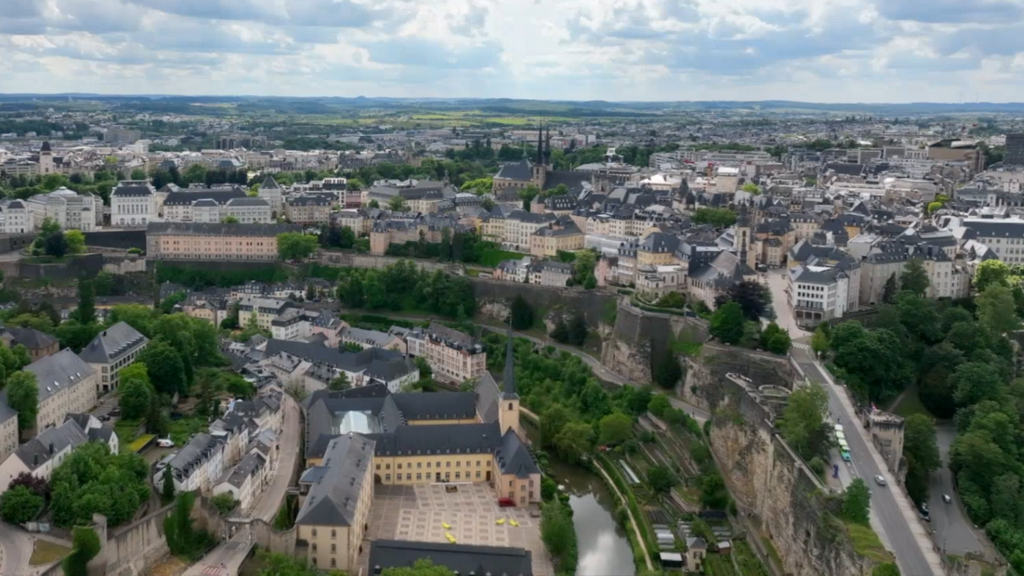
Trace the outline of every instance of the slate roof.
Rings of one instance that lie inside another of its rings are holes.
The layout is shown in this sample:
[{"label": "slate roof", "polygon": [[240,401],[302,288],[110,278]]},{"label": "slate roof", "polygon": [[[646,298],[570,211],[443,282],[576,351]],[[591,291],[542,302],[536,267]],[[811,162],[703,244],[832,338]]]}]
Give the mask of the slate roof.
[{"label": "slate roof", "polygon": [[236,223],[232,224],[220,223],[194,223],[172,222],[152,222],[147,225],[147,235],[161,235],[165,234],[174,235],[219,236],[276,236],[281,233],[296,232],[301,232],[302,226],[295,224],[288,224],[272,223],[268,224],[258,223]]},{"label": "slate roof", "polygon": [[125,186],[119,185],[112,191],[111,196],[128,197],[135,197],[150,196],[155,193],[152,186],[128,185]]},{"label": "slate roof", "polygon": [[173,474],[180,482],[188,477],[199,465],[208,460],[223,442],[221,439],[206,433],[200,433],[193,436],[175,455],[167,464],[172,467]]},{"label": "slate roof", "polygon": [[485,371],[478,382],[475,389],[476,393],[476,410],[483,422],[497,422],[499,413],[499,400],[501,395],[501,391],[497,383],[489,372]]},{"label": "slate roof", "polygon": [[0,399],[0,423],[7,422],[9,419],[17,417],[17,412],[13,409],[6,403],[6,399]]},{"label": "slate roof", "polygon": [[588,172],[574,171],[565,171],[549,170],[546,175],[543,190],[550,190],[560,185],[564,184],[569,190],[571,194],[579,194],[590,184],[591,176]]},{"label": "slate roof", "polygon": [[519,181],[527,181],[532,180],[532,164],[527,158],[520,161],[504,165],[494,177],[496,179],[503,179]]},{"label": "slate roof", "polygon": [[534,474],[540,474],[540,470],[526,446],[519,438],[515,431],[510,428],[505,433],[501,439],[501,443],[495,455],[502,474],[514,474],[519,478],[527,478]]},{"label": "slate roof", "polygon": [[977,219],[969,218],[962,221],[963,226],[976,232],[979,238],[987,238],[991,237],[1006,238],[1020,238],[1024,237],[1024,220],[1011,218],[999,220],[987,219]]},{"label": "slate roof", "polygon": [[494,453],[502,441],[498,422],[491,423],[457,424],[440,424],[424,426],[401,425],[394,432],[365,435],[376,442],[375,453],[382,456],[422,454],[453,454]]},{"label": "slate roof", "polygon": [[227,206],[236,207],[269,206],[269,203],[264,199],[256,197],[250,197],[246,196],[242,197],[233,198],[226,203]]},{"label": "slate roof", "polygon": [[39,433],[36,437],[22,445],[14,452],[30,471],[34,471],[55,455],[71,445],[72,449],[87,442],[87,437],[81,427],[73,420],[67,420],[59,426],[48,428]]},{"label": "slate roof", "polygon": [[[50,397],[62,390],[72,387],[97,372],[68,348],[55,354],[41,359],[25,367],[26,371],[33,373],[36,377],[40,404]],[[6,389],[3,393],[3,397],[6,401]]]},{"label": "slate roof", "polygon": [[369,469],[376,443],[370,438],[354,434],[335,438],[330,443],[324,455],[322,467],[328,471],[313,483],[295,521],[295,525],[320,526],[351,526],[355,518],[355,514],[363,482],[374,482]]},{"label": "slate roof", "polygon": [[395,394],[391,397],[406,420],[434,420],[457,419],[473,419],[476,414],[476,392],[450,392],[446,393],[429,394],[425,393]]},{"label": "slate roof", "polygon": [[281,188],[274,178],[268,175],[264,180],[260,186],[260,190],[280,190]]},{"label": "slate roof", "polygon": [[220,205],[226,204],[229,200],[246,197],[246,193],[240,188],[237,187],[229,189],[202,189],[198,190],[194,189],[170,193],[164,201],[164,206],[187,206],[201,200],[211,200]]},{"label": "slate roof", "polygon": [[229,484],[237,488],[241,488],[249,477],[256,475],[266,464],[266,460],[257,452],[250,452],[239,462],[229,474],[225,480]]},{"label": "slate roof", "polygon": [[122,321],[104,330],[93,339],[82,351],[79,355],[86,363],[104,364],[114,362],[130,350],[149,341],[148,339],[128,324]]},{"label": "slate roof", "polygon": [[419,559],[430,558],[434,564],[444,566],[453,572],[462,575],[474,574],[481,576],[486,574],[512,576],[532,576],[532,552],[520,548],[390,540],[374,540],[370,546],[369,564],[371,575],[379,567],[383,570],[389,568],[412,567]]},{"label": "slate roof", "polygon": [[40,350],[51,346],[58,341],[46,333],[31,328],[10,327],[3,329],[13,337],[12,345],[22,344],[27,348],[31,350]]}]

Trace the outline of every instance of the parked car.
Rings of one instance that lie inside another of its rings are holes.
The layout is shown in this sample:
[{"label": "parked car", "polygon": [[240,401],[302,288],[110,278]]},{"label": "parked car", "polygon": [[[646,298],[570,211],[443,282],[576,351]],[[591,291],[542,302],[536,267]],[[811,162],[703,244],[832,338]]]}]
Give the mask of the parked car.
[{"label": "parked car", "polygon": [[174,447],[175,445],[174,441],[169,438],[158,439],[157,443],[158,447],[167,448]]},{"label": "parked car", "polygon": [[881,475],[875,475],[874,478],[876,484],[883,487],[887,485],[886,479]]},{"label": "parked car", "polygon": [[851,460],[851,454],[847,451],[843,451],[842,450],[841,455],[842,460],[846,462],[850,462]]},{"label": "parked car", "polygon": [[499,498],[498,501],[499,507],[514,507],[515,505],[513,498]]}]

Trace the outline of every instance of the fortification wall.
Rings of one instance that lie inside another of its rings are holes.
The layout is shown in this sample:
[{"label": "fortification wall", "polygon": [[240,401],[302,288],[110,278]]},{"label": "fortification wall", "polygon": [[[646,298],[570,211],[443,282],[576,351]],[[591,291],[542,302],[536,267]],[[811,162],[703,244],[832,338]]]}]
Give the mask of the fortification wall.
[{"label": "fortification wall", "polygon": [[650,382],[652,378],[651,369],[652,359],[663,353],[672,341],[687,342],[705,342],[708,337],[708,323],[701,318],[648,312],[631,306],[626,298],[620,298],[617,304],[616,321],[607,338],[603,341],[601,359],[604,366],[635,382]]}]

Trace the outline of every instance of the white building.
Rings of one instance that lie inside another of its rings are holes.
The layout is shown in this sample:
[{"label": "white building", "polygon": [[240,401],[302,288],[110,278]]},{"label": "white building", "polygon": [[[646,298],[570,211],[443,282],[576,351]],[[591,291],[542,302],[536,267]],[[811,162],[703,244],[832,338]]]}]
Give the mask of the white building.
[{"label": "white building", "polygon": [[296,308],[287,308],[280,314],[271,320],[270,327],[272,338],[283,340],[296,340],[308,338],[311,334],[311,324],[308,317],[304,313],[302,309]]},{"label": "white building", "polygon": [[843,317],[847,310],[851,290],[850,277],[843,269],[820,266],[809,266],[799,265],[789,271],[789,304],[793,312],[797,324],[803,326],[814,326],[821,322]]},{"label": "white building", "polygon": [[103,204],[102,199],[91,194],[81,195],[66,188],[62,187],[52,192],[33,196],[25,202],[30,213],[33,228],[38,229],[46,218],[53,220],[64,230],[75,229],[86,232],[95,230],[101,222]]},{"label": "white building", "polygon": [[28,209],[25,202],[21,200],[13,200],[3,207],[3,214],[4,218],[3,229],[4,233],[11,234],[18,234],[31,232],[33,230],[31,214]]},{"label": "white building", "polygon": [[131,227],[144,226],[157,219],[158,212],[156,191],[148,181],[122,181],[112,190],[110,199],[111,217],[111,225],[118,227]]},{"label": "white building", "polygon": [[163,466],[159,466],[154,474],[153,481],[155,486],[162,486],[163,476],[167,467],[171,470],[175,492],[196,491],[206,494],[210,492],[214,482],[223,475],[224,441],[206,433],[200,433],[195,435],[171,458]]},{"label": "white building", "polygon": [[232,469],[223,475],[213,488],[213,496],[230,492],[238,506],[237,511],[242,514],[247,514],[256,502],[259,495],[264,491],[270,480],[270,467],[268,462],[258,450],[250,452]]}]

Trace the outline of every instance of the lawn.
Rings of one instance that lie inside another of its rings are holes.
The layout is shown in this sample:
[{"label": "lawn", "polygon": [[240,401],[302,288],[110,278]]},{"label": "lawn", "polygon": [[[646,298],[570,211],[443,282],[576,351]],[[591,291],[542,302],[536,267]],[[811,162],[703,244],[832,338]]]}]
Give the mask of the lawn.
[{"label": "lawn", "polygon": [[140,436],[133,441],[129,443],[127,447],[128,453],[138,453],[150,443],[155,437],[155,435],[150,434],[146,434]]},{"label": "lawn", "polygon": [[705,574],[712,576],[739,576],[737,573],[730,557],[721,555],[715,553],[711,553],[706,556],[703,565]]},{"label": "lawn", "polygon": [[844,522],[855,550],[859,554],[871,560],[881,563],[891,562],[893,558],[891,553],[885,549],[877,535],[870,527],[858,524],[848,522]]},{"label": "lawn", "polygon": [[32,566],[48,565],[60,560],[66,556],[72,551],[68,548],[42,539],[36,539],[34,543],[34,548],[29,563]]},{"label": "lawn", "polygon": [[905,418],[915,414],[922,414],[931,418],[933,417],[920,400],[917,386],[910,386],[895,404],[891,406],[889,411],[902,417]]},{"label": "lawn", "polygon": [[486,249],[482,251],[479,264],[482,266],[495,267],[501,262],[507,260],[519,260],[528,255],[494,248],[492,249]]}]

